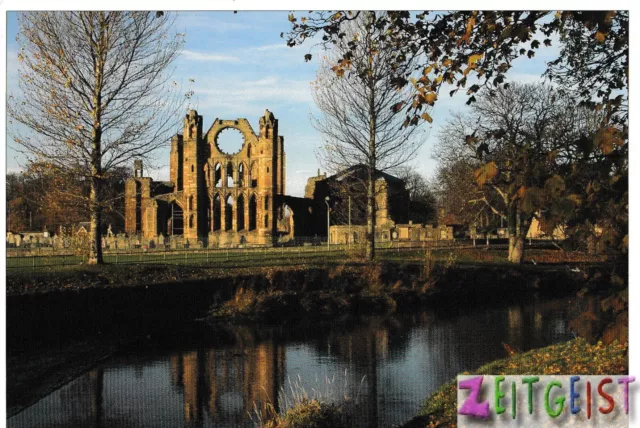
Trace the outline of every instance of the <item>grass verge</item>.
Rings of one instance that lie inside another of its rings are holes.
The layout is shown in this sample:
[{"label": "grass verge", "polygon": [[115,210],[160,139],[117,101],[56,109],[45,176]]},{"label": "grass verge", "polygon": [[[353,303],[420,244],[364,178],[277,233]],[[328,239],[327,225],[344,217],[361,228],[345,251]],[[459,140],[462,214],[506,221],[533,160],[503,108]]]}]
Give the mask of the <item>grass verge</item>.
[{"label": "grass verge", "polygon": [[[567,342],[533,350],[489,363],[470,373],[466,372],[462,374],[505,375],[515,375],[536,374],[551,375],[564,374],[587,375],[609,375],[624,374],[628,372],[628,344],[620,344],[616,342],[606,346],[601,342],[591,346],[585,339],[578,338]],[[455,379],[442,386],[427,398],[419,415],[406,424],[403,428],[432,427],[455,427],[457,416],[457,384]]]}]

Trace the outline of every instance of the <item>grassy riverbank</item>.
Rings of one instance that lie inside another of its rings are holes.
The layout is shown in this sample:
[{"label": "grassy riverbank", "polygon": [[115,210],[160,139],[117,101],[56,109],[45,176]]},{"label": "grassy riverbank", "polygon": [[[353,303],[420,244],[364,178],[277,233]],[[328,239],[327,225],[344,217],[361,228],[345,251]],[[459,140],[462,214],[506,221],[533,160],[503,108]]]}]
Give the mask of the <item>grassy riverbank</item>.
[{"label": "grassy riverbank", "polygon": [[[221,261],[205,257],[195,249],[192,253],[183,252],[176,260],[163,263],[162,257],[155,261],[154,254],[140,254],[130,263],[95,266],[85,265],[44,267],[32,270],[28,266],[23,269],[9,269],[7,279],[7,295],[14,295],[94,288],[149,285],[159,283],[194,281],[254,274],[280,270],[294,271],[316,268],[341,268],[345,266],[361,267],[368,265],[359,252],[353,251],[331,252],[327,254],[314,253],[314,248],[297,248],[270,249],[265,253],[279,257],[266,257],[264,251],[255,253],[235,249],[236,256]],[[520,268],[507,263],[505,248],[479,248],[426,249],[380,249],[378,263],[408,264],[415,265],[480,266],[510,268]],[[532,267],[555,266],[568,266],[581,268],[606,262],[606,258],[592,256],[577,252],[564,252],[557,249],[529,249],[524,266]],[[11,257],[6,259],[9,266],[16,261]]]},{"label": "grassy riverbank", "polygon": [[[613,343],[609,345],[598,343],[592,346],[584,339],[579,338],[568,342],[533,350],[489,363],[480,367],[472,372],[463,374],[506,375],[540,374],[551,375],[557,374],[608,375],[624,374],[628,373],[628,344]],[[457,398],[456,380],[453,380],[440,388],[425,400],[422,410],[418,416],[404,426],[404,428],[441,427],[456,426]]]},{"label": "grassy riverbank", "polygon": [[481,305],[492,305],[520,301],[525,298],[548,297],[559,297],[576,293],[580,290],[586,291],[600,290],[609,286],[611,278],[600,265],[571,270],[567,265],[533,266],[529,265],[515,266],[484,264],[467,265],[442,263],[419,264],[405,263],[381,263],[357,265],[343,265],[328,269],[308,270],[299,276],[288,272],[272,271],[270,280],[263,282],[255,281],[238,285],[232,297],[211,308],[210,319],[217,320],[222,319],[279,322],[291,320],[314,320],[352,314],[377,314],[428,308],[452,313]]},{"label": "grassy riverbank", "polygon": [[351,426],[349,419],[343,408],[335,404],[327,403],[314,399],[305,399],[282,415],[275,415],[272,419],[261,425],[264,428],[347,428]]}]

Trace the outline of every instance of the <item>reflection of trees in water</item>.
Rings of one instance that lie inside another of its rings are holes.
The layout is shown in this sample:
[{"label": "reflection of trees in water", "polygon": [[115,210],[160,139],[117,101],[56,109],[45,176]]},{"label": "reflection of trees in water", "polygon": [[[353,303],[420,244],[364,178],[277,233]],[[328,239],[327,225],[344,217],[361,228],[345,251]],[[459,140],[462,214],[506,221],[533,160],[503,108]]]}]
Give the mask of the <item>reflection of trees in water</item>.
[{"label": "reflection of trees in water", "polygon": [[[432,391],[462,371],[474,369],[482,363],[507,356],[502,343],[507,342],[518,348],[526,347],[544,340],[544,313],[547,308],[538,306],[530,307],[519,305],[499,310],[477,311],[467,316],[460,316],[449,319],[436,319],[430,312],[395,316],[387,319],[373,318],[344,330],[336,329],[314,342],[317,354],[335,356],[349,366],[349,384],[359,386],[360,402],[356,410],[356,419],[361,426],[375,426],[378,420],[397,423],[402,422],[402,416],[388,415],[398,409],[398,405],[391,405],[396,397],[405,396],[408,389],[413,389],[419,394],[424,387]],[[395,362],[411,365],[416,371],[395,378],[389,376]],[[553,323],[555,317],[547,320]],[[413,410],[402,409],[405,413]]]},{"label": "reflection of trees in water", "polygon": [[[368,318],[345,329],[335,329],[316,341],[316,352],[321,355],[330,355],[338,358],[347,365],[348,371],[344,374],[350,390],[342,392],[358,402],[353,408],[354,418],[359,426],[376,427],[384,416],[380,409],[381,397],[388,394],[394,395],[402,387],[403,379],[396,379],[390,384],[380,385],[380,376],[383,371],[380,363],[389,364],[404,358],[410,345],[412,329],[418,324],[430,323],[433,319],[432,315],[424,313],[400,315],[388,318],[374,317]],[[336,396],[337,401],[341,400],[343,396]]]},{"label": "reflection of trees in water", "polygon": [[606,324],[605,317],[601,308],[601,300],[595,297],[591,297],[587,299],[582,299],[578,309],[569,314],[569,328],[577,335],[584,338],[591,343],[595,343],[601,336],[604,330]]},{"label": "reflection of trees in water", "polygon": [[326,335],[316,340],[316,347],[319,353],[328,352],[330,347],[332,353],[347,362],[369,362],[373,355],[372,350],[372,343],[374,343],[375,355],[377,359],[390,359],[401,358],[409,346],[410,332],[417,324],[428,322],[433,318],[428,314],[424,313],[401,316],[396,316],[388,318],[375,317],[367,318],[360,323],[347,328],[330,330]]}]

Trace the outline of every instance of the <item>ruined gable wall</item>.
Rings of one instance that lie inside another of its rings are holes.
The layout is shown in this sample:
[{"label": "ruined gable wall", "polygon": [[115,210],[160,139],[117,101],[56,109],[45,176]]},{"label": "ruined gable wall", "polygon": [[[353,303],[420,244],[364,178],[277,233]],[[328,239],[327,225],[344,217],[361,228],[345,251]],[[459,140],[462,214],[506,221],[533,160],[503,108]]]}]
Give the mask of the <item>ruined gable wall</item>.
[{"label": "ruined gable wall", "polygon": [[[205,134],[202,129],[203,118],[192,109],[184,118],[183,134],[174,136],[171,141],[170,166],[170,177],[174,192],[157,196],[147,203],[148,195],[143,198],[151,184],[150,179],[135,179],[126,184],[126,228],[129,233],[142,232],[144,236],[164,232],[168,213],[158,212],[174,199],[184,212],[184,237],[193,240],[216,236],[214,241],[222,245],[244,242],[266,244],[273,242],[277,234],[277,220],[280,210],[275,198],[285,192],[285,163],[284,138],[278,135],[278,120],[267,110],[259,120],[259,130],[256,134],[247,119],[225,120],[216,119]],[[218,146],[217,139],[221,132],[231,127],[243,135],[243,145],[237,153],[224,153]],[[234,201],[230,212],[225,208],[227,200]],[[227,170],[233,179],[227,183]],[[219,199],[216,210],[215,202],[216,195]],[[162,207],[157,203],[162,198]],[[180,198],[171,196],[180,194]]]},{"label": "ruined gable wall", "polygon": [[[259,122],[259,133],[255,133],[247,119],[227,120],[216,119],[204,138],[208,157],[204,167],[205,182],[210,212],[214,213],[214,200],[217,194],[222,204],[220,224],[221,230],[214,230],[214,223],[210,221],[208,225],[210,233],[222,233],[228,223],[224,205],[230,196],[234,202],[231,223],[231,231],[255,234],[257,239],[247,239],[257,243],[268,243],[275,233],[276,225],[277,208],[274,202],[274,197],[284,192],[284,170],[285,166],[283,140],[278,134],[278,122],[268,110]],[[218,146],[217,139],[221,132],[230,128],[239,131],[243,137],[243,147],[236,153],[225,153]],[[226,177],[229,167],[232,172],[233,186],[228,186]],[[250,213],[249,204],[253,197],[256,201],[256,213]],[[249,218],[255,216],[255,231],[250,229]],[[245,212],[243,216],[238,214],[239,209]],[[238,222],[241,216],[244,224]],[[220,172],[216,175],[218,165]]]}]

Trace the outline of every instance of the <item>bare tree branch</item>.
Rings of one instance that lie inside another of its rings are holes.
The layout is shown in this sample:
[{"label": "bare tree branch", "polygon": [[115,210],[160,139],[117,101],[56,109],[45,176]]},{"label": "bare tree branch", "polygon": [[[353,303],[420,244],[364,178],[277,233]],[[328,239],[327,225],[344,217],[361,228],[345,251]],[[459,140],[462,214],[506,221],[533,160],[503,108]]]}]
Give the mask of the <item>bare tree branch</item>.
[{"label": "bare tree branch", "polygon": [[19,15],[20,29],[20,94],[10,94],[7,107],[12,124],[22,124],[10,128],[10,134],[31,162],[43,162],[63,174],[75,177],[83,177],[91,182],[91,191],[86,200],[91,213],[92,241],[89,261],[101,263],[101,212],[111,203],[103,186],[105,176],[112,170],[123,166],[135,158],[144,158],[165,144],[178,125],[185,98],[177,84],[171,82],[171,65],[178,55],[183,44],[183,36],[171,33],[175,15],[167,13],[158,16],[155,12],[26,12]]}]

